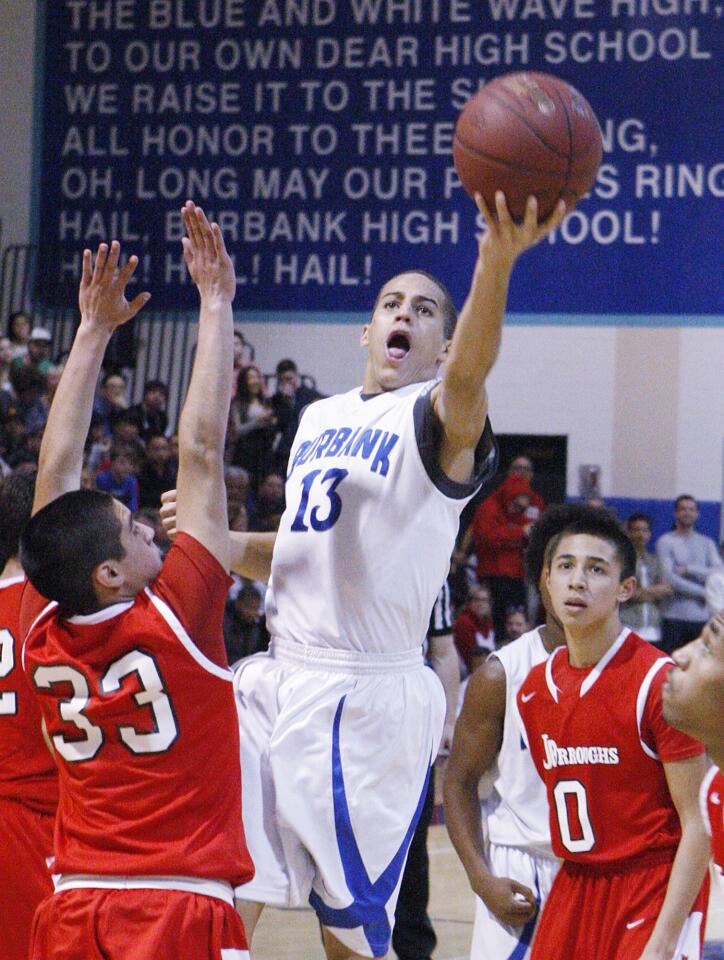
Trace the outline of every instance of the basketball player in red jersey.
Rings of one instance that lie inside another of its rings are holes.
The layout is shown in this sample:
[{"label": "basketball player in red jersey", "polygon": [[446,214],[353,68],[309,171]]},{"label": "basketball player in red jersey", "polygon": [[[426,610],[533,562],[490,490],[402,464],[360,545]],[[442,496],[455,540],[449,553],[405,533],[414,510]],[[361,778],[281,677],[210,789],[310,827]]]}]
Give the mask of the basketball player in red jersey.
[{"label": "basketball player in red jersey", "polygon": [[635,555],[631,543],[613,518],[603,509],[599,517],[573,524],[550,542],[547,549],[547,583],[555,613],[563,625],[566,641],[546,662],[533,668],[518,692],[518,703],[533,761],[547,788],[553,851],[564,860],[545,905],[530,960],[570,957],[586,960],[696,960],[701,956],[708,891],[708,843],[698,811],[698,790],[706,767],[701,744],[671,727],[662,717],[661,688],[672,663],[655,648],[619,624],[618,607],[635,591]]},{"label": "basketball player in red jersey", "polygon": [[724,610],[710,619],[697,639],[674,652],[675,667],[671,670],[663,690],[664,718],[674,726],[700,739],[706,746],[713,763],[702,782],[700,800],[705,826],[712,839],[712,854],[717,873],[724,882],[724,774],[724,732],[722,722],[724,718]]},{"label": "basketball player in red jersey", "polygon": [[30,960],[64,960],[98,956],[113,960],[241,960],[248,957],[243,926],[233,906],[232,887],[253,876],[241,825],[241,789],[236,711],[221,629],[228,580],[228,526],[223,479],[223,445],[232,372],[232,309],[236,277],[217,225],[210,226],[201,210],[189,202],[184,206],[186,264],[200,294],[199,336],[191,381],[179,426],[180,452],[176,541],[162,565],[150,528],[135,522],[126,507],[106,494],[79,489],[83,446],[90,422],[94,389],[110,335],[146,303],[145,293],[128,303],[123,292],[138,262],[134,256],[121,268],[118,243],[100,245],[93,268],[90,251],[84,251],[80,295],[81,323],[52,405],[42,445],[32,518],[21,537],[21,558],[31,584],[24,591],[21,610],[25,673],[36,689],[43,718],[58,759],[60,800],[54,840],[56,893],[41,904],[34,921]]},{"label": "basketball player in red jersey", "polygon": [[32,920],[37,906],[53,889],[47,862],[52,853],[53,826],[57,803],[57,768],[42,734],[41,719],[34,692],[29,686],[21,666],[22,641],[19,624],[20,604],[25,578],[17,555],[21,531],[30,518],[35,477],[15,472],[0,482],[0,885],[3,906],[2,939],[4,960],[27,960]]}]

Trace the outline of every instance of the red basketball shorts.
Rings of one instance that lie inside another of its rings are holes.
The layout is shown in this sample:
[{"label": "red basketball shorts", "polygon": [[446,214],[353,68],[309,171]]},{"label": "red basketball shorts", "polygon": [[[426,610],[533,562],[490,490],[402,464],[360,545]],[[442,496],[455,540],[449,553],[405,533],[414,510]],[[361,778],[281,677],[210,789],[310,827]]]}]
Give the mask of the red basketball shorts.
[{"label": "red basketball shorts", "polygon": [[215,897],[168,889],[82,889],[65,890],[46,900],[36,914],[29,960],[171,960],[245,960],[249,959],[248,949],[241,919],[232,906]]},{"label": "red basketball shorts", "polygon": [[0,895],[2,899],[2,930],[0,934],[3,960],[27,960],[33,918],[38,904],[53,893],[53,886],[46,860],[52,853],[54,817],[36,812],[19,802],[0,799]]},{"label": "red basketball shorts", "polygon": [[[646,863],[609,873],[597,870],[587,870],[583,865],[564,862],[554,882],[542,914],[530,960],[631,960],[640,956],[651,935],[664,899],[671,870],[671,858],[661,863]],[[682,929],[673,960],[699,960],[703,943],[709,891],[708,873]]]}]

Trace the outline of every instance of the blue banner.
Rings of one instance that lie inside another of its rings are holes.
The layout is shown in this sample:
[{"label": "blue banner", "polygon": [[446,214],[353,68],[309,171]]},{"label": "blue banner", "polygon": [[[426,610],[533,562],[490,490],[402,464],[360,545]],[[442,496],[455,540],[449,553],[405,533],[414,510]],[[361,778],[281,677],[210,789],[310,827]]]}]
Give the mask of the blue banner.
[{"label": "blue banner", "polygon": [[190,196],[220,223],[237,267],[240,309],[256,312],[334,313],[339,319],[368,309],[378,287],[396,272],[416,266],[440,275],[460,304],[465,295],[482,223],[454,173],[451,145],[456,117],[470,95],[500,73],[539,69],[567,79],[588,98],[601,122],[605,153],[594,189],[550,239],[528,254],[511,287],[510,310],[540,323],[546,316],[603,322],[723,322],[722,217],[722,7],[713,0],[150,0],[60,0],[40,5],[43,74],[37,234],[45,298],[73,299],[82,248],[114,237],[140,256],[139,283],[152,291],[156,308],[187,309],[197,300],[182,262],[180,206]]}]

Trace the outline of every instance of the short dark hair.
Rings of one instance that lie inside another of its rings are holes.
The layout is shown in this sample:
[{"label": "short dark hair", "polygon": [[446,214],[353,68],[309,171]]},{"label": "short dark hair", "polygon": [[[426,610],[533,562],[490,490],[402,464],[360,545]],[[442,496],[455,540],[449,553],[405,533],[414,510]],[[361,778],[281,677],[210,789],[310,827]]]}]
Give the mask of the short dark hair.
[{"label": "short dark hair", "polygon": [[109,494],[91,490],[78,490],[63,494],[36,513],[26,526],[20,540],[20,559],[30,582],[45,597],[58,602],[61,614],[65,617],[96,612],[99,606],[92,581],[92,573],[99,564],[108,559],[121,559],[126,555],[121,543],[121,523],[113,508],[113,499]]},{"label": "short dark hair", "polygon": [[651,531],[653,525],[651,517],[643,512],[636,512],[627,517],[626,521],[626,525],[629,529],[632,524],[636,522],[645,522]]},{"label": "short dark hair", "polygon": [[35,473],[12,472],[0,481],[0,572],[7,562],[18,555],[21,532],[31,517],[35,480]]},{"label": "short dark hair", "polygon": [[[450,339],[453,335],[457,323],[458,315],[452,296],[446,286],[434,275],[423,269],[411,269],[404,270],[385,281],[384,287],[392,280],[399,276],[403,276],[413,274],[419,274],[434,283],[439,289],[443,295],[441,306],[443,314],[443,320],[444,326],[443,333],[446,340]],[[373,308],[373,312],[380,298],[382,290],[377,295]]]},{"label": "short dark hair", "polygon": [[677,497],[674,504],[674,508],[677,509],[681,501],[687,500],[691,501],[695,504],[698,510],[698,503],[695,497],[688,494],[682,494]]},{"label": "short dark hair", "polygon": [[106,372],[103,376],[101,382],[101,386],[106,386],[107,382],[111,379],[115,377],[120,379],[127,385],[128,381],[127,378],[123,372],[111,369]]},{"label": "short dark hair", "polygon": [[298,368],[296,363],[291,359],[287,358],[279,361],[276,366],[276,376],[278,377],[285,373],[290,371],[298,373]]},{"label": "short dark hair", "polygon": [[605,508],[589,507],[591,514],[586,517],[575,520],[570,523],[550,540],[545,550],[545,563],[550,568],[554,554],[563,538],[570,535],[583,534],[596,537],[612,545],[615,550],[616,557],[621,567],[621,581],[635,575],[636,567],[636,555],[634,547],[626,532],[622,529],[615,517]]},{"label": "short dark hair", "polygon": [[168,395],[168,385],[163,381],[159,379],[150,379],[144,384],[143,393],[144,396],[151,391],[160,390],[166,398]]},{"label": "short dark hair", "polygon": [[531,528],[528,545],[524,555],[524,566],[527,579],[535,586],[538,586],[543,569],[547,562],[547,547],[551,540],[569,529],[573,524],[591,522],[595,524],[602,514],[606,514],[610,520],[611,516],[604,508],[593,507],[584,503],[577,502],[549,506]]}]

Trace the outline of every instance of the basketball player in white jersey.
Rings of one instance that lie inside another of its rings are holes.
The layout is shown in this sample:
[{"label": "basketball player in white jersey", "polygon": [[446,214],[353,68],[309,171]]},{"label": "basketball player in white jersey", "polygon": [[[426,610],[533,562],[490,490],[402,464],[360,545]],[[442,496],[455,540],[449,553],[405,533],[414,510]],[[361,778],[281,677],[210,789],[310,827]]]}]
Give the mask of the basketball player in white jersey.
[{"label": "basketball player in white jersey", "polygon": [[[383,285],[360,341],[368,352],[363,387],[311,404],[302,417],[289,459],[285,510],[276,539],[266,602],[267,622],[272,638],[269,653],[243,661],[236,676],[245,803],[245,827],[256,869],[255,880],[236,890],[248,934],[266,903],[290,907],[309,900],[321,921],[328,958],[384,957],[388,950],[400,877],[442,731],[445,705],[440,683],[423,664],[421,650],[435,596],[446,575],[462,508],[495,468],[494,440],[487,419],[486,379],[498,352],[510,274],[519,255],[559,223],[565,211],[563,203],[545,223],[538,225],[535,200],[530,198],[523,224],[513,223],[501,192],[496,199],[496,218],[477,200],[487,222],[469,292],[453,336],[455,310],[448,293],[437,280],[418,270],[399,274]],[[441,381],[436,376],[443,357],[447,360]],[[254,575],[245,560],[236,570]]]},{"label": "basketball player in white jersey", "polygon": [[[532,667],[546,659],[551,651],[566,641],[562,628],[552,610],[543,575],[545,550],[549,540],[591,509],[582,504],[568,504],[549,508],[533,526],[525,559],[527,580],[539,585],[547,621],[491,654],[488,660],[470,677],[446,772],[444,793],[446,826],[477,897],[470,960],[523,960],[527,958],[541,908],[559,865],[551,850],[546,791],[523,740],[516,701],[518,689]],[[486,806],[487,839],[482,828],[477,786],[484,773],[496,769],[493,798]]]}]

